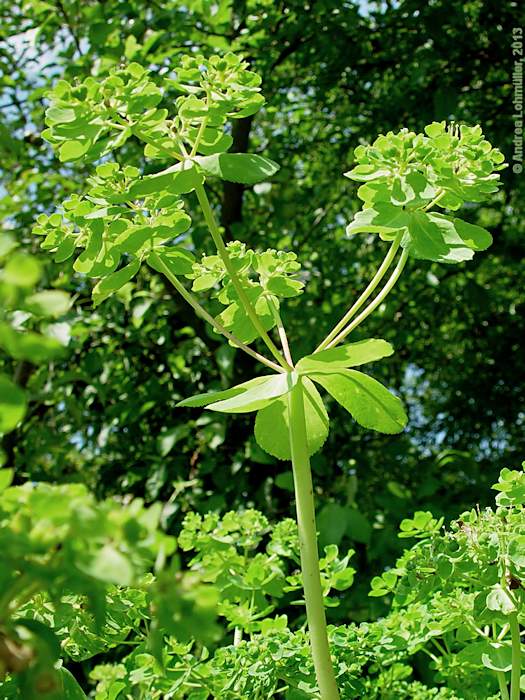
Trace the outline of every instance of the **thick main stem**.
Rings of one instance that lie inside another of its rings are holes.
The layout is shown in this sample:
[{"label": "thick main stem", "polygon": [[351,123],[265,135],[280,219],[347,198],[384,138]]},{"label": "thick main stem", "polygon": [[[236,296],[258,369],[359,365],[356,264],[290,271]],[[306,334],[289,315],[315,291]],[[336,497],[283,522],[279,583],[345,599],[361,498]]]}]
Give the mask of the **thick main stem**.
[{"label": "thick main stem", "polygon": [[391,264],[395,256],[400,245],[403,233],[402,232],[395,237],[381,265],[368,285],[361,295],[322,342],[314,352],[318,352],[324,349],[331,342],[353,317],[373,292],[383,278]]},{"label": "thick main stem", "polygon": [[214,216],[207,196],[203,186],[199,185],[195,189],[196,194],[203,212],[204,217],[209,230],[218,252],[230,277],[241,302],[251,321],[260,336],[281,366],[286,369],[292,369],[277,348],[262,325],[241,283],[233,266],[227,249],[223,240]]},{"label": "thick main stem", "polygon": [[510,696],[510,700],[520,700],[520,688],[521,666],[521,649],[520,630],[518,618],[518,613],[515,612],[508,616],[511,634],[512,652],[511,687]]},{"label": "thick main stem", "polygon": [[323,595],[320,578],[313,489],[307,443],[307,438],[302,384],[300,380],[288,395],[288,404],[291,448],[301,560],[302,575],[307,617],[314,666],[321,700],[340,700],[329,649]]}]

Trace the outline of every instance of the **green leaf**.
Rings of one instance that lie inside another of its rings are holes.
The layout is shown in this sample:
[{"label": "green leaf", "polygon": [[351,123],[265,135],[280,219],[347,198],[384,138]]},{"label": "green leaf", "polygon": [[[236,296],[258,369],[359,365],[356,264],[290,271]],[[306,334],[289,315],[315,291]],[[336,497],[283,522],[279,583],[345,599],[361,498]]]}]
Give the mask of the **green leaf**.
[{"label": "green leaf", "polygon": [[392,234],[397,232],[402,229],[407,227],[410,221],[410,217],[406,210],[400,207],[397,207],[387,202],[377,202],[371,207],[362,210],[357,213],[353,221],[347,226],[346,231],[348,235],[360,233],[369,233]]},{"label": "green leaf", "polygon": [[75,678],[67,668],[61,667],[59,671],[62,678],[63,688],[63,700],[89,700]]},{"label": "green leaf", "polygon": [[436,519],[430,511],[415,511],[413,518],[406,518],[401,521],[400,526],[400,531],[398,535],[401,538],[409,538],[413,537],[422,538],[426,538],[433,534],[437,533],[441,528],[444,521],[443,517]]},{"label": "green leaf", "polygon": [[280,166],[272,160],[255,154],[235,153],[220,153],[209,156],[197,157],[194,159],[207,176],[215,176],[227,181],[245,184],[254,184],[265,181],[274,175],[278,170]]},{"label": "green leaf", "polygon": [[[193,408],[206,407],[209,403],[233,397],[242,392],[242,389],[238,389],[244,385],[241,384],[226,390],[212,392],[208,392],[190,397],[181,401],[176,404],[177,407],[182,407]],[[265,377],[260,377],[249,381],[254,383],[265,379]]]},{"label": "green leaf", "polygon": [[144,177],[143,179],[131,185],[127,193],[130,199],[134,199],[157,193],[166,192],[177,195],[190,193],[192,191],[203,182],[203,177],[192,164],[178,163],[169,168],[154,175]]},{"label": "green leaf", "polygon": [[325,388],[328,393],[350,413],[359,424],[366,428],[389,434],[401,432],[407,424],[407,417],[401,401],[387,390],[384,386],[374,379],[358,371],[342,369],[332,374],[310,374],[311,378]]},{"label": "green leaf", "polygon": [[25,628],[44,645],[48,659],[54,661],[60,658],[61,652],[60,642],[54,631],[44,623],[36,619],[30,618],[17,618],[16,624]]},{"label": "green leaf", "polygon": [[501,585],[497,584],[492,586],[490,591],[486,597],[486,605],[489,610],[502,613],[504,615],[508,615],[516,611],[515,605],[506,590],[503,589]]},{"label": "green leaf", "polygon": [[511,537],[508,546],[508,555],[509,559],[519,572],[525,572],[525,535],[516,535]]},{"label": "green leaf", "polygon": [[205,137],[201,141],[198,148],[198,152],[206,156],[224,152],[229,150],[229,149],[233,143],[233,139],[231,135],[227,134],[221,134],[220,137],[212,142],[207,142],[205,133]]},{"label": "green leaf", "polygon": [[39,262],[32,256],[21,253],[17,253],[10,259],[1,273],[1,279],[5,282],[20,287],[32,287],[39,281],[41,274],[41,267]]},{"label": "green leaf", "polygon": [[472,259],[475,251],[483,250],[490,246],[493,238],[486,230],[458,219],[449,217],[442,214],[428,213],[417,211],[411,216],[409,226],[409,236],[402,243],[403,247],[407,248],[411,256],[416,258],[448,263],[456,263]]},{"label": "green leaf", "polygon": [[507,672],[511,670],[512,666],[512,647],[510,641],[505,642],[491,642],[486,644],[486,648],[481,655],[481,661],[484,667],[497,672]]},{"label": "green leaf", "polygon": [[185,275],[191,273],[193,268],[194,258],[190,252],[181,248],[173,247],[164,247],[160,249],[157,248],[154,253],[150,254],[146,259],[149,266],[158,272],[163,273],[162,267],[158,265],[156,258],[159,258],[170,270],[175,275]]},{"label": "green leaf", "polygon": [[133,581],[133,570],[128,559],[112,545],[107,544],[100,549],[90,558],[86,561],[78,564],[78,567],[87,574],[101,581],[118,585],[129,586]]},{"label": "green leaf", "polygon": [[63,262],[68,259],[72,256],[75,250],[77,241],[77,237],[73,235],[69,235],[64,237],[62,241],[57,247],[54,257],[55,262],[59,263]]},{"label": "green leaf", "polygon": [[136,275],[140,268],[140,260],[136,259],[124,267],[117,271],[112,273],[98,282],[93,289],[92,294],[94,305],[97,306],[103,301],[120,289]]},{"label": "green leaf", "polygon": [[30,331],[17,331],[9,325],[4,323],[0,323],[0,346],[15,359],[28,360],[34,363],[39,363],[62,356],[65,348],[55,338],[46,336]]},{"label": "green leaf", "polygon": [[[273,399],[290,390],[297,381],[297,375],[293,373],[284,373],[258,377],[223,391],[201,394],[184,400],[176,404],[179,407],[206,407],[211,408],[212,403],[216,405],[232,400],[236,406],[249,405],[253,402],[262,400],[266,403],[268,399]],[[245,408],[241,411],[226,411],[229,412],[242,412],[256,410],[258,408]],[[222,410],[215,408],[211,410]]]},{"label": "green leaf", "polygon": [[492,488],[501,492],[496,497],[496,504],[501,506],[520,505],[525,504],[525,475],[524,471],[510,470],[507,468],[503,468],[500,473],[498,483],[493,485]]},{"label": "green leaf", "polygon": [[273,399],[289,392],[297,382],[299,376],[294,372],[271,375],[247,382],[236,387],[238,389],[242,389],[233,396],[214,402],[206,406],[208,409],[227,413],[241,413],[259,410],[269,404]]},{"label": "green leaf", "polygon": [[26,409],[26,398],[24,392],[5,375],[0,375],[0,434],[4,434],[14,429],[24,416]]},{"label": "green leaf", "polygon": [[347,529],[346,509],[338,503],[327,503],[320,511],[316,518],[317,528],[319,532],[319,545],[322,549],[328,545],[332,544],[339,545]]},{"label": "green leaf", "polygon": [[[260,447],[273,456],[281,460],[291,460],[289,436],[288,402],[286,397],[281,397],[258,412],[255,423],[255,438]],[[307,433],[307,441],[308,453],[312,455],[320,449],[328,436],[329,426],[329,419],[322,399],[314,384],[307,378],[303,378],[304,404]]]},{"label": "green leaf", "polygon": [[304,357],[297,364],[297,371],[301,374],[309,374],[313,372],[332,372],[336,369],[357,366],[389,356],[393,354],[393,348],[389,343],[381,339],[368,339],[358,342],[344,345],[326,350]]},{"label": "green leaf", "polygon": [[10,254],[12,250],[16,249],[18,247],[18,243],[12,235],[6,233],[2,233],[2,235],[0,238],[0,259],[4,258]]},{"label": "green leaf", "polygon": [[71,141],[66,141],[59,147],[59,158],[61,162],[65,162],[80,159],[87,153],[91,145],[90,140],[81,141],[73,140]]},{"label": "green leaf", "polygon": [[296,296],[301,293],[304,287],[304,283],[286,276],[278,274],[269,278],[265,286],[266,290],[279,297],[286,298],[291,298]]},{"label": "green leaf", "polygon": [[365,182],[379,178],[391,176],[391,171],[372,164],[360,164],[349,171],[344,173],[344,176],[353,180]]},{"label": "green leaf", "polygon": [[75,110],[71,108],[65,108],[52,105],[47,109],[45,114],[46,118],[46,124],[50,125],[55,124],[63,123],[67,123],[75,121],[77,117]]},{"label": "green leaf", "polygon": [[[254,341],[259,335],[259,334],[243,305],[236,300],[228,306],[218,317],[221,323],[237,337],[243,342],[248,344]],[[251,287],[245,286],[245,291],[247,296],[254,307],[262,327],[267,331],[274,327],[275,323],[275,319],[271,312],[266,298],[261,287],[257,286]]]},{"label": "green leaf", "polygon": [[116,268],[120,260],[121,255],[120,248],[109,243],[104,239],[103,228],[101,221],[94,222],[101,225],[94,228],[90,236],[89,241],[84,251],[74,262],[73,267],[76,271],[94,277],[100,277],[105,276],[113,272]]},{"label": "green leaf", "polygon": [[352,540],[363,543],[368,545],[370,543],[373,531],[370,523],[366,516],[357,509],[350,507],[345,507],[346,515],[346,520],[347,526],[346,535]]},{"label": "green leaf", "polygon": [[36,293],[28,297],[25,302],[25,306],[33,313],[37,315],[51,317],[59,317],[69,310],[71,303],[69,294],[60,290],[46,290]]},{"label": "green leaf", "polygon": [[14,475],[14,470],[11,468],[4,468],[0,470],[0,493],[2,492],[11,485]]},{"label": "green leaf", "polygon": [[482,251],[487,249],[492,244],[493,240],[491,234],[485,229],[479,226],[469,223],[455,217],[453,221],[457,232],[461,239],[474,251]]},{"label": "green leaf", "polygon": [[158,450],[162,457],[167,456],[175,445],[181,440],[187,437],[190,433],[190,426],[186,424],[180,424],[165,432],[162,432],[157,438],[157,444]]},{"label": "green leaf", "polygon": [[435,138],[445,133],[446,121],[440,122],[433,122],[425,127],[425,132],[430,138]]}]

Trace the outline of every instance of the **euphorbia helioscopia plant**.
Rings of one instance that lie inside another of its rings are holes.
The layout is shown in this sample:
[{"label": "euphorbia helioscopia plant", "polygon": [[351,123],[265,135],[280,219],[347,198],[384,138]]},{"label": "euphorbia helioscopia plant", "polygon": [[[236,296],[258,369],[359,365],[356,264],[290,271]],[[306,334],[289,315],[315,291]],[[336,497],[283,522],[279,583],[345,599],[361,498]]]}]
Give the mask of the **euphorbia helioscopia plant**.
[{"label": "euphorbia helioscopia plant", "polygon": [[[275,250],[254,251],[237,241],[226,244],[205,190],[208,179],[218,178],[250,185],[267,180],[277,172],[279,165],[260,155],[227,152],[233,142],[227,127],[228,121],[252,115],[263,105],[259,76],[234,54],[222,56],[185,56],[172,73],[159,78],[135,62],[74,85],[60,80],[53,90],[44,136],[57,150],[61,162],[102,161],[88,180],[85,195],[68,198],[56,214],[40,216],[34,232],[45,236],[42,247],[53,252],[58,263],[77,255],[73,269],[99,280],[92,291],[95,304],[99,304],[134,278],[143,263],[164,275],[194,310],[233,345],[264,365],[266,373],[225,391],[206,393],[181,401],[178,405],[229,413],[255,412],[255,438],[262,448],[279,459],[292,461],[300,542],[303,585],[313,657],[321,699],[333,700],[339,697],[328,646],[323,596],[320,581],[310,456],[322,447],[329,431],[329,419],[319,388],[331,395],[363,427],[386,433],[400,433],[408,421],[401,401],[384,386],[355,367],[392,355],[392,346],[381,338],[342,343],[384,300],[398,280],[409,258],[452,264],[465,261],[491,244],[490,233],[453,215],[465,201],[480,202],[496,192],[504,157],[484,139],[480,128],[431,123],[422,135],[406,130],[379,136],[373,144],[355,148],[356,165],[346,176],[361,183],[357,194],[364,204],[347,228],[348,234],[375,233],[388,244],[386,256],[366,288],[318,347],[301,359],[293,355],[280,314],[282,301],[300,294],[304,286],[295,253]],[[182,196],[191,194],[197,200],[217,253],[199,257],[191,244],[191,219]],[[122,168],[109,157],[133,137],[143,143],[148,175],[129,165]],[[213,296],[225,309],[215,317],[208,312],[203,293]],[[266,355],[252,346],[259,338],[267,349]],[[154,169],[155,162],[169,165]]]}]

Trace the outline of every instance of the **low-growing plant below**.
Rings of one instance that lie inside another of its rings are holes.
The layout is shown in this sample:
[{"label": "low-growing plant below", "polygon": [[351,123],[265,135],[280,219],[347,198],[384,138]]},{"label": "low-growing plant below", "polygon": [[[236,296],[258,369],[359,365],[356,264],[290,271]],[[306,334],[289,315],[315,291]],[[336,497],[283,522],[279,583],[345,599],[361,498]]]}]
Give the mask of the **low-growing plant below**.
[{"label": "low-growing plant below", "polygon": [[[187,522],[180,545],[196,552],[191,565],[206,580],[216,580],[222,597],[218,610],[235,630],[235,655],[223,650],[221,671],[227,678],[217,697],[264,697],[280,692],[278,684],[285,681],[286,697],[350,698],[368,690],[358,675],[380,647],[376,639],[370,652],[365,642],[348,640],[357,631],[327,633],[325,606],[329,589],[344,590],[352,581],[352,571],[332,547],[319,562],[310,457],[322,447],[329,433],[329,416],[318,386],[351,414],[360,426],[392,435],[403,430],[408,420],[401,400],[374,378],[354,368],[391,356],[394,350],[387,341],[375,338],[340,344],[382,304],[411,258],[451,264],[466,261],[492,243],[489,232],[454,215],[465,202],[482,202],[496,192],[504,156],[485,139],[480,128],[432,122],[421,135],[405,129],[378,137],[372,145],[355,148],[356,166],[345,175],[361,184],[357,193],[364,205],[347,228],[348,235],[370,232],[389,244],[385,258],[365,289],[317,348],[303,358],[295,359],[280,313],[282,303],[301,294],[306,281],[294,251],[250,250],[241,241],[225,242],[206,191],[206,182],[214,178],[248,185],[266,181],[280,166],[259,154],[228,153],[232,140],[227,122],[254,114],[263,104],[259,77],[236,55],[186,56],[174,72],[156,80],[136,62],[74,85],[60,80],[53,91],[44,136],[57,150],[61,162],[100,162],[87,182],[84,196],[70,196],[56,213],[40,215],[34,230],[58,263],[74,258],[73,269],[98,280],[92,291],[97,305],[132,281],[144,265],[161,274],[213,329],[264,366],[266,373],[227,390],[213,391],[180,401],[178,406],[230,413],[255,413],[255,438],[262,449],[280,460],[292,460],[298,528],[297,542],[288,542],[290,560],[300,556],[301,576],[284,570],[274,535],[266,548],[248,561],[250,550],[258,546],[264,527],[260,515],[247,512],[243,526],[233,517],[233,532],[248,542],[241,553],[229,536],[227,519],[220,525],[215,517]],[[263,664],[273,653],[256,646],[270,643],[273,626],[257,627],[282,595],[303,588],[308,630],[291,633],[278,621],[276,650],[301,649],[284,656],[294,668],[272,676],[267,688],[238,687],[239,665]],[[192,222],[183,197],[194,192],[215,251],[196,251],[189,233]],[[148,165],[144,173],[134,166],[120,166],[116,154],[131,137],[142,142]],[[156,677],[160,656],[153,653],[148,678]],[[206,698],[214,691],[204,686],[187,697]],[[188,670],[179,659],[176,674],[186,679]],[[170,689],[154,690],[177,698],[172,676]],[[176,646],[172,656],[182,660],[188,652]],[[520,679],[513,674],[511,685],[512,700]],[[341,660],[339,647],[354,653]],[[156,160],[169,165],[162,169],[153,167]],[[407,682],[400,667],[396,680]],[[410,527],[418,532],[420,515]],[[380,682],[388,687],[387,673]],[[244,642],[245,633],[256,637]]]},{"label": "low-growing plant below", "polygon": [[[263,514],[253,510],[228,513],[222,517],[189,513],[178,539],[179,548],[193,553],[190,570],[181,577],[175,565],[160,570],[159,550],[169,556],[175,540],[161,533],[156,525],[160,508],[144,509],[141,504],[96,503],[81,486],[26,486],[5,488],[0,497],[4,546],[2,561],[11,578],[4,588],[0,652],[3,671],[2,698],[86,698],[68,667],[95,659],[88,681],[97,700],[154,699],[194,700],[264,698],[314,700],[320,697],[310,652],[299,579],[300,562],[297,526],[290,518],[271,526]],[[474,509],[463,514],[446,529],[429,513],[420,512],[402,522],[399,537],[417,540],[389,570],[372,581],[370,596],[384,596],[391,605],[386,615],[376,622],[327,627],[339,692],[344,700],[366,697],[372,700],[463,700],[519,698],[521,657],[520,631],[523,618],[523,542],[525,490],[525,472],[504,469],[496,486],[496,508]],[[334,605],[353,580],[347,557],[339,560],[337,551],[330,547],[321,561],[326,604]],[[97,656],[116,651],[116,660],[96,663]],[[216,623],[216,614],[227,621],[228,629]],[[297,603],[297,615],[284,614],[293,610]],[[88,526],[79,530],[79,519]],[[153,566],[157,573],[143,573]]]}]

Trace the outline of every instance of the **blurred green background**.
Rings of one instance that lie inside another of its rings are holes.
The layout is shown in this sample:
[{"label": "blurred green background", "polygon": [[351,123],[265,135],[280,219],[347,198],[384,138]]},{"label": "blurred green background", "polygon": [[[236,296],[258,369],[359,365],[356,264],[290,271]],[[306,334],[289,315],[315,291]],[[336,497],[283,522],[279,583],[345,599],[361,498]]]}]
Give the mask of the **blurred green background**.
[{"label": "blurred green background", "polygon": [[[240,238],[253,247],[287,247],[296,251],[308,277],[306,293],[286,306],[284,318],[296,357],[313,349],[367,282],[385,252],[373,237],[345,238],[344,227],[358,208],[355,185],[341,175],[351,167],[353,148],[382,132],[407,127],[420,132],[431,121],[444,119],[482,126],[488,140],[513,159],[512,27],[525,25],[525,12],[519,2],[438,0],[376,3],[338,1],[200,0],[110,0],[0,2],[0,160],[3,171],[0,199],[1,223],[27,250],[38,254],[39,241],[30,231],[36,217],[82,187],[88,169],[59,163],[41,137],[47,88],[61,77],[103,75],[119,61],[135,60],[160,75],[174,68],[181,53],[232,50],[243,54],[262,76],[267,105],[255,116],[235,122],[233,150],[262,152],[282,165],[272,182],[250,187],[225,182],[211,193],[227,238]],[[489,490],[502,466],[518,466],[525,454],[524,411],[525,369],[522,346],[525,328],[525,174],[503,171],[503,189],[490,205],[472,207],[468,218],[492,230],[495,245],[470,263],[451,267],[412,263],[386,304],[360,328],[356,337],[383,337],[394,345],[397,354],[374,370],[378,378],[399,392],[409,409],[410,423],[402,435],[392,437],[364,431],[332,404],[333,429],[323,451],[313,462],[321,542],[356,547],[360,574],[355,592],[335,614],[359,620],[375,612],[366,596],[368,579],[393,560],[402,547],[395,534],[400,520],[418,509],[453,518],[466,507],[491,501]],[[273,460],[255,445],[248,416],[235,417],[175,408],[175,402],[200,390],[225,387],[251,377],[252,362],[206,329],[163,282],[143,268],[137,284],[93,311],[88,281],[73,272],[70,263],[55,265],[46,256],[42,286],[70,291],[75,300],[70,312],[49,330],[67,347],[62,359],[39,367],[0,354],[0,367],[30,393],[28,419],[2,440],[7,466],[15,466],[18,481],[84,482],[100,496],[128,493],[170,502],[164,526],[175,531],[186,511],[226,510],[250,504],[276,519],[293,514],[291,465]],[[123,163],[142,164],[140,143],[131,141],[118,152]],[[195,245],[205,249],[210,243],[197,217],[191,234]]]}]

